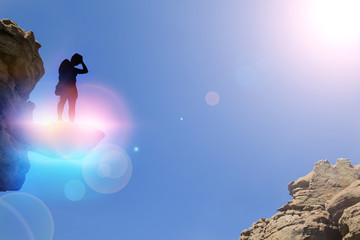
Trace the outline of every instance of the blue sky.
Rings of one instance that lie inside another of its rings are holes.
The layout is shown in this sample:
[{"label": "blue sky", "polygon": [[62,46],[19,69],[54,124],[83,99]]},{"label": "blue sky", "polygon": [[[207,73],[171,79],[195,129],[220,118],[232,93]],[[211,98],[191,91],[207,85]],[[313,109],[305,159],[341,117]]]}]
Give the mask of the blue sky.
[{"label": "blue sky", "polygon": [[[238,239],[241,231],[260,218],[273,215],[278,207],[290,200],[286,184],[310,172],[315,162],[326,158],[333,164],[338,157],[349,157],[354,165],[359,163],[359,72],[359,44],[345,41],[335,43],[318,34],[321,30],[306,13],[310,6],[310,1],[196,0],[172,1],[168,0],[98,1],[55,1],[36,0],[32,1],[0,0],[0,11],[2,18],[9,18],[26,30],[33,30],[36,38],[42,45],[40,52],[46,72],[29,99],[41,109],[45,100],[53,104],[55,115],[56,97],[52,94],[57,81],[58,67],[62,60],[77,52],[82,54],[89,70],[88,74],[78,77],[80,101],[82,91],[81,84],[86,83],[98,84],[112,90],[125,102],[133,124],[131,134],[125,144],[118,135],[110,141],[124,148],[132,160],[133,172],[129,183],[123,190],[112,194],[99,194],[86,185],[85,197],[79,201],[71,201],[65,197],[63,188],[66,181],[73,179],[83,181],[80,167],[71,163],[47,162],[33,162],[23,190],[36,196],[46,204],[53,216],[55,229],[54,240],[71,239],[124,239],[128,240],[147,239],[204,239],[213,240]],[[218,104],[210,107],[204,99],[209,91],[215,91],[221,96]],[[115,103],[110,107],[116,112],[118,107]],[[141,151],[133,152],[136,145]]]}]

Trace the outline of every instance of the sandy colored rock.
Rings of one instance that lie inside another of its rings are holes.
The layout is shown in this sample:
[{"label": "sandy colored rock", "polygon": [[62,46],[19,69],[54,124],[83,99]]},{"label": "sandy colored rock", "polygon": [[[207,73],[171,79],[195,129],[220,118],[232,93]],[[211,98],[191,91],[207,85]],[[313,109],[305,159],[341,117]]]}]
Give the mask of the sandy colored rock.
[{"label": "sandy colored rock", "polygon": [[350,160],[342,158],[337,160],[336,165],[332,165],[326,160],[322,160],[315,164],[314,170],[307,175],[293,182],[289,183],[288,188],[293,199],[293,203],[298,206],[303,205],[303,206],[310,205],[323,205],[337,193],[343,190],[360,177],[360,172],[358,167],[354,167],[350,164]]},{"label": "sandy colored rock", "polygon": [[329,202],[327,206],[327,209],[331,215],[332,218],[334,222],[337,222],[343,213],[343,211],[347,208],[352,206],[360,202],[360,180],[355,180],[351,185],[340,192],[333,197]]},{"label": "sandy colored rock", "polygon": [[339,225],[341,233],[345,237],[342,239],[347,240],[356,240],[360,239],[360,203],[358,203],[354,205],[345,209],[342,216],[339,221]]},{"label": "sandy colored rock", "polygon": [[341,158],[337,160],[335,165],[331,165],[327,160],[322,160],[315,164],[313,171],[295,181],[289,183],[288,188],[293,199],[278,209],[279,213],[268,219],[261,219],[249,228],[241,233],[240,240],[319,240],[360,240],[360,170],[359,172],[360,165],[352,166],[349,159]]},{"label": "sandy colored rock", "polygon": [[240,240],[262,240],[260,239],[276,240],[280,239],[285,240],[302,240],[307,239],[330,240],[337,240],[342,239],[341,235],[336,226],[331,223],[328,212],[324,211],[324,208],[311,211],[303,211],[289,210],[285,212],[281,212],[268,219],[262,219],[252,225],[249,229],[242,232],[241,235]]},{"label": "sandy colored rock", "polygon": [[29,164],[27,156],[27,145],[21,142],[18,137],[21,133],[17,132],[16,123],[25,119],[32,120],[32,112],[35,105],[28,101],[31,92],[44,73],[43,63],[38,52],[41,45],[36,41],[32,31],[28,32],[22,29],[14,22],[6,19],[0,21],[0,191],[15,190],[20,189],[25,179],[25,176],[29,168]]}]

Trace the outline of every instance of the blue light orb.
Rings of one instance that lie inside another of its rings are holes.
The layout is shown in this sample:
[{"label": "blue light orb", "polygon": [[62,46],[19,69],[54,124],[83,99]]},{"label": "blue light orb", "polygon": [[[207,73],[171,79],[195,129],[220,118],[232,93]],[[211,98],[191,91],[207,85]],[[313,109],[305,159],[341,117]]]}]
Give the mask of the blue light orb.
[{"label": "blue light orb", "polygon": [[[52,215],[47,206],[38,198],[30,194],[21,192],[16,192],[3,195],[0,199],[1,205],[4,206],[4,203],[11,207],[14,211],[19,219],[21,219],[21,224],[14,225],[10,228],[13,234],[16,235],[21,233],[23,227],[27,228],[28,236],[20,239],[28,240],[26,239],[38,240],[48,240],[53,238],[54,232],[54,223]],[[5,213],[2,212],[0,215],[0,225],[1,239],[3,239],[2,225],[4,221]],[[14,240],[18,238],[15,238],[12,237],[8,239]],[[7,219],[5,217],[6,221],[12,221]],[[17,229],[13,227],[17,225]],[[4,225],[7,226],[8,222]]]},{"label": "blue light orb", "polygon": [[139,152],[139,150],[140,150],[138,146],[135,146],[134,148],[134,152]]},{"label": "blue light orb", "polygon": [[108,194],[118,192],[127,185],[131,177],[132,173],[132,164],[130,159],[127,153],[120,147],[113,144],[108,144],[104,143],[95,148],[93,152],[86,157],[83,162],[82,170],[83,176],[85,181],[91,188],[100,193]]},{"label": "blue light orb", "polygon": [[67,182],[64,187],[64,193],[67,198],[72,201],[77,201],[81,200],[84,196],[86,191],[84,184],[81,181],[77,180],[71,180]]}]

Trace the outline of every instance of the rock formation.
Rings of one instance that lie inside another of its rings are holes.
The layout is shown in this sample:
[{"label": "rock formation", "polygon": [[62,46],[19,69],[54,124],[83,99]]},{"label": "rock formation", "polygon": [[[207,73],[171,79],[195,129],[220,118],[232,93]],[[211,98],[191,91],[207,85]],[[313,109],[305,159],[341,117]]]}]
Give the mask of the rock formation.
[{"label": "rock formation", "polygon": [[253,224],[249,229],[242,231],[240,240],[260,240],[264,239],[271,240],[360,240],[360,165],[352,166],[349,159],[337,159],[336,164],[332,165],[326,160],[322,160],[315,164],[313,171],[295,181],[289,183],[288,188],[293,199],[277,210],[280,212],[268,219],[263,218]]},{"label": "rock formation", "polygon": [[15,190],[19,190],[25,180],[25,176],[29,168],[29,163],[27,155],[27,145],[19,140],[19,133],[17,130],[16,123],[25,119],[32,120],[32,111],[35,105],[28,101],[30,92],[31,92],[44,73],[43,63],[39,55],[38,51],[41,46],[35,39],[32,31],[27,32],[22,29],[14,22],[7,19],[0,20],[0,191]]}]

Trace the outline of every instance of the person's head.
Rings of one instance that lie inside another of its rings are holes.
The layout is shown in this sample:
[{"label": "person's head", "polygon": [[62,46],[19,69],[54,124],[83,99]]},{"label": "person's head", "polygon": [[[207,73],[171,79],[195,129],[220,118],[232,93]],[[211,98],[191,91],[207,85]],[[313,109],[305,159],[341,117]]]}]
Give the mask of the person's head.
[{"label": "person's head", "polygon": [[75,66],[81,63],[82,59],[82,56],[80,54],[76,53],[71,57],[71,63]]}]

